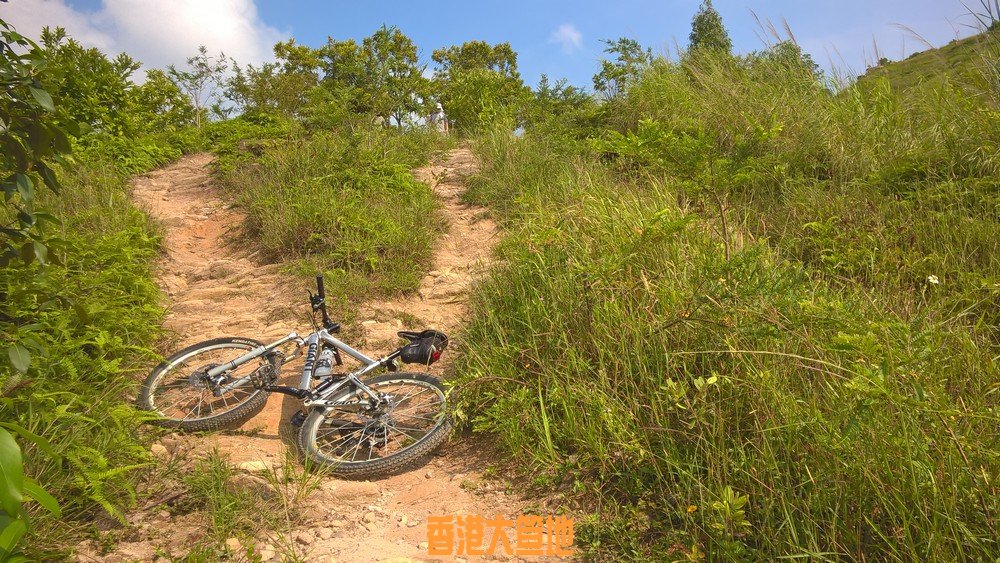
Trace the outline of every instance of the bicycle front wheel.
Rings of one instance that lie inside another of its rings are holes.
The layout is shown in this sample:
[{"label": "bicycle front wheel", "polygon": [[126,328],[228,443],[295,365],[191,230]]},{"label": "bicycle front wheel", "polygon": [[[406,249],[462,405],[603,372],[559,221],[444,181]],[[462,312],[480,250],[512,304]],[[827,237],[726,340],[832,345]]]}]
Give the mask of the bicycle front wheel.
[{"label": "bicycle front wheel", "polygon": [[451,427],[446,410],[445,388],[437,378],[423,373],[389,373],[363,382],[381,398],[377,403],[366,396],[357,396],[353,389],[346,389],[327,399],[341,404],[328,409],[314,409],[301,426],[298,438],[299,450],[312,462],[331,468],[335,475],[354,478],[370,478],[396,473],[430,453],[447,438]]},{"label": "bicycle front wheel", "polygon": [[220,392],[226,385],[245,377],[258,370],[270,368],[268,377],[276,376],[278,366],[274,355],[263,356],[224,373],[214,380],[207,376],[207,370],[229,362],[263,345],[255,340],[228,337],[209,340],[188,347],[170,356],[154,369],[141,387],[138,403],[141,408],[158,413],[162,418],[153,422],[160,425],[190,431],[217,430],[237,425],[249,419],[264,406],[269,393],[259,388],[249,381],[226,392]]}]

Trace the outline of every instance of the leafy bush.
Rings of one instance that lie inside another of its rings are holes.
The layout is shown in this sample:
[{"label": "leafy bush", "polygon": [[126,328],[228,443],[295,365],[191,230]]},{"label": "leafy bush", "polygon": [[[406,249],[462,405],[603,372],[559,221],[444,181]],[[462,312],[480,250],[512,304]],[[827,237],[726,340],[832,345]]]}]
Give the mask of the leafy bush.
[{"label": "leafy bush", "polygon": [[[130,139],[104,132],[79,135],[80,128],[65,116],[102,121],[109,132],[121,114],[92,112],[85,103],[66,109],[56,104],[37,84],[60,83],[59,101],[84,84],[65,74],[43,75],[45,55],[57,56],[57,70],[78,59],[100,66],[104,56],[72,44],[54,54],[34,49],[1,21],[4,44],[19,44],[25,54],[12,57],[10,49],[1,49],[8,72],[8,103],[1,109],[11,150],[0,166],[6,181],[16,186],[0,209],[0,223],[24,225],[25,230],[3,229],[0,238],[5,248],[21,247],[19,260],[4,259],[0,272],[0,406],[4,426],[30,438],[22,443],[25,492],[43,503],[24,507],[31,518],[26,556],[44,560],[60,555],[77,537],[81,528],[102,510],[118,517],[135,493],[129,473],[146,462],[148,455],[136,429],[143,417],[122,400],[132,388],[137,370],[154,355],[151,350],[162,317],[150,267],[158,249],[158,237],[144,214],[133,208],[128,198],[127,177],[178,157],[181,149],[163,137]],[[27,520],[5,518],[2,550],[9,556]],[[22,461],[8,448],[1,461],[5,476],[21,474]],[[115,82],[106,94],[121,102],[127,89]],[[5,500],[3,511],[10,517],[13,504]],[[65,154],[75,145],[75,165]],[[60,125],[77,134],[72,143]],[[86,88],[100,88],[99,81],[86,83]],[[43,489],[56,497],[45,499]]]},{"label": "leafy bush", "polygon": [[122,399],[131,393],[139,374],[154,356],[152,349],[161,321],[157,290],[150,269],[160,243],[145,215],[130,206],[124,175],[113,163],[90,162],[84,167],[63,170],[63,198],[47,197],[46,207],[65,219],[63,241],[59,248],[62,264],[13,265],[0,269],[0,291],[4,296],[0,322],[3,331],[16,330],[17,340],[37,343],[29,369],[23,375],[7,363],[0,364],[0,400],[5,420],[13,421],[48,439],[58,458],[53,458],[33,445],[25,447],[26,469],[63,504],[63,521],[40,517],[33,537],[47,537],[47,542],[33,543],[31,553],[44,559],[66,547],[71,531],[92,518],[100,508],[117,515],[132,499],[132,481],[124,475],[147,461],[148,452],[136,431],[143,417]]}]

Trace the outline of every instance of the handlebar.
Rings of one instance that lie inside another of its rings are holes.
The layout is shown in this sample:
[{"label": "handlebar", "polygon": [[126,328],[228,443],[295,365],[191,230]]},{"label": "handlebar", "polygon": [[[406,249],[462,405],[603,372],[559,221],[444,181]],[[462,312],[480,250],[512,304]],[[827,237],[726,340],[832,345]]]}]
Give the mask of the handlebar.
[{"label": "handlebar", "polygon": [[313,311],[317,311],[321,312],[324,328],[332,332],[338,332],[340,328],[340,324],[332,321],[329,316],[326,308],[325,299],[325,292],[324,279],[322,274],[317,274],[316,279],[318,293],[315,297],[310,294],[310,301]]},{"label": "handlebar", "polygon": [[325,299],[324,278],[322,274],[316,274],[316,280],[318,292],[318,296],[322,299]]}]

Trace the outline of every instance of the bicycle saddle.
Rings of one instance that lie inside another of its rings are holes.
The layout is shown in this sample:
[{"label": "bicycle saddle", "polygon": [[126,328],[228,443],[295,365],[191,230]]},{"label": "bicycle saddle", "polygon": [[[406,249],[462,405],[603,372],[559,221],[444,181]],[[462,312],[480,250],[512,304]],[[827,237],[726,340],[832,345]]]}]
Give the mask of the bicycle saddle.
[{"label": "bicycle saddle", "polygon": [[415,331],[400,331],[396,334],[401,338],[413,341],[424,338],[435,338],[447,344],[448,338],[444,333],[431,329],[427,329],[419,332]]}]

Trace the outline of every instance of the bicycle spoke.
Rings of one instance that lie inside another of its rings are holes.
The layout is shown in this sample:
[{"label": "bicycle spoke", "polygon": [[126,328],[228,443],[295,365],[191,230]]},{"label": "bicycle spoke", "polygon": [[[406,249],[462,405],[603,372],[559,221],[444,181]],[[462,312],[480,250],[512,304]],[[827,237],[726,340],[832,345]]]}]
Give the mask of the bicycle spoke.
[{"label": "bicycle spoke", "polygon": [[[196,351],[166,367],[158,383],[153,385],[153,402],[164,405],[157,408],[164,416],[182,422],[201,418],[217,416],[236,409],[261,391],[247,382],[216,397],[203,378],[205,370],[212,366],[223,364],[247,352],[250,348],[243,346],[223,346],[218,348]],[[258,362],[250,362],[226,373],[222,385],[245,378],[266,363],[262,360]]]},{"label": "bicycle spoke", "polygon": [[[438,430],[445,416],[443,409],[445,401],[443,392],[435,386],[419,380],[404,379],[370,383],[365,383],[373,393],[388,400],[388,404],[381,405],[365,400],[356,400],[346,404],[340,404],[328,414],[323,425],[314,431],[315,446],[330,463],[359,465],[393,456],[406,450]],[[386,424],[380,423],[384,416]]]},{"label": "bicycle spoke", "polygon": [[432,391],[430,389],[424,388],[412,392],[404,398],[399,400],[396,404],[402,404],[412,397],[421,395],[421,394]]}]

